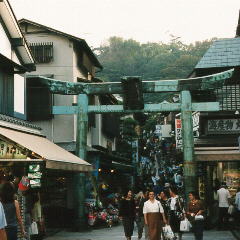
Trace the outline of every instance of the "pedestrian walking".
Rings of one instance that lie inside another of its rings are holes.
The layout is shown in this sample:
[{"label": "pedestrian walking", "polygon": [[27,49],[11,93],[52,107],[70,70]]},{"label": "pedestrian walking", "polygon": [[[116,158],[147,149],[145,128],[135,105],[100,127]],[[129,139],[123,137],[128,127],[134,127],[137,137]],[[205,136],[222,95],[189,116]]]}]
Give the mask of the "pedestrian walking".
[{"label": "pedestrian walking", "polygon": [[143,212],[144,216],[145,224],[148,225],[149,240],[157,240],[161,239],[162,226],[166,224],[167,223],[166,220],[163,208],[160,202],[155,199],[154,193],[155,192],[151,191],[149,193],[149,200],[144,203]]},{"label": "pedestrian walking", "polygon": [[221,184],[221,188],[217,191],[217,195],[219,211],[218,228],[218,230],[223,230],[227,228],[228,224],[228,215],[229,201],[231,197],[230,193],[229,192],[226,188],[227,188],[226,184],[224,182]]},{"label": "pedestrian walking", "polygon": [[25,236],[26,235],[20,213],[20,209],[19,204],[17,200],[15,200],[15,190],[13,184],[9,182],[3,184],[1,191],[1,199],[5,214],[6,218],[7,225],[5,229],[6,230],[7,238],[9,240],[17,240],[17,229],[18,223],[23,236]]},{"label": "pedestrian walking", "polygon": [[40,194],[37,190],[37,192],[34,192],[33,195],[32,199],[33,201],[31,213],[31,217],[33,222],[37,223],[38,229],[38,233],[34,235],[31,236],[31,240],[42,240],[45,233],[45,228],[43,219],[42,210],[40,199]]},{"label": "pedestrian walking", "polygon": [[236,211],[235,215],[236,217],[236,222],[238,223],[238,227],[240,223],[240,187],[238,187],[235,200]]},{"label": "pedestrian walking", "polygon": [[2,203],[0,201],[0,239],[3,240],[7,240],[7,236],[6,233],[5,228],[7,225],[7,224],[4,211]]},{"label": "pedestrian walking", "polygon": [[169,213],[169,225],[170,225],[173,232],[174,232],[175,238],[176,240],[178,235],[178,240],[182,240],[182,232],[180,232],[180,223],[185,217],[184,202],[183,200],[178,194],[177,188],[173,186],[172,185],[169,189],[170,198],[168,201],[168,205],[170,210]]},{"label": "pedestrian walking", "polygon": [[125,234],[127,240],[131,240],[133,233],[134,226],[135,214],[136,207],[135,202],[133,198],[133,195],[131,190],[129,190],[126,195],[125,198],[120,201],[119,216],[122,220],[123,225]]},{"label": "pedestrian walking", "polygon": [[203,240],[204,221],[204,216],[203,216],[205,209],[204,211],[204,206],[202,201],[199,198],[198,194],[195,192],[190,192],[189,195],[189,202],[187,208],[187,217],[190,222],[191,222],[192,226],[192,230],[194,234],[195,238],[195,240]]},{"label": "pedestrian walking", "polygon": [[146,224],[145,225],[143,210],[144,203],[148,200],[148,191],[144,192],[146,193],[139,192],[141,193],[139,194],[136,202],[136,223],[138,231],[138,239],[141,239],[143,234],[143,230],[144,228],[145,235],[145,239],[148,240],[148,228]]},{"label": "pedestrian walking", "polygon": [[169,195],[168,191],[165,190],[161,192],[158,197],[159,197],[161,203],[164,210],[165,215],[166,219],[167,220],[168,220],[168,216],[169,208],[168,203],[169,199]]},{"label": "pedestrian walking", "polygon": [[[164,210],[166,220],[168,223],[169,208],[168,204],[169,196],[169,191],[164,190],[164,191],[161,192],[158,196],[162,205],[162,206]],[[162,232],[163,239],[165,239],[164,237],[164,233]]]}]

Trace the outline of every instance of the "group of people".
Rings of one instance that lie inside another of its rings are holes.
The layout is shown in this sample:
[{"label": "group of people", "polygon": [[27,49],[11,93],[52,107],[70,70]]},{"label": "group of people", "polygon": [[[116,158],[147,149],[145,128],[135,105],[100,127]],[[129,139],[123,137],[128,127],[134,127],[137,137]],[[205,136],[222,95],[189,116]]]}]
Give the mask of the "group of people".
[{"label": "group of people", "polygon": [[[18,240],[18,226],[24,239],[30,240],[31,229],[31,225],[33,221],[40,223],[41,216],[40,201],[39,193],[31,191],[29,180],[24,176],[19,183],[6,180],[2,180],[0,184],[0,240]],[[24,200],[25,207],[23,212],[20,208],[19,198],[25,199]]]},{"label": "group of people", "polygon": [[218,230],[227,230],[231,228],[229,223],[229,219],[233,216],[237,225],[236,227],[239,227],[240,219],[240,188],[237,189],[237,194],[236,192],[235,201],[234,199],[231,195],[229,191],[225,182],[223,182],[220,187],[217,191],[218,211],[219,212],[218,221]]},{"label": "group of people", "polygon": [[[161,239],[161,235],[164,239],[163,229],[164,225],[170,225],[171,228],[174,234],[175,239],[182,240],[182,233],[180,230],[180,222],[187,217],[192,224],[192,228],[196,240],[203,240],[203,228],[204,224],[203,217],[205,210],[202,201],[199,199],[197,194],[193,192],[189,193],[189,202],[186,209],[183,200],[178,194],[177,188],[171,185],[169,188],[164,190],[157,195],[152,191],[146,191],[144,195],[141,191],[134,199],[132,190],[129,190],[124,198],[120,202],[119,216],[121,217],[125,234],[127,240],[131,240],[134,228],[134,223],[135,221],[138,229],[138,239],[141,239],[143,234],[143,229],[145,229],[145,239],[150,240],[157,240]],[[199,216],[199,220],[195,220],[196,216]],[[202,216],[201,221],[200,216]]]}]

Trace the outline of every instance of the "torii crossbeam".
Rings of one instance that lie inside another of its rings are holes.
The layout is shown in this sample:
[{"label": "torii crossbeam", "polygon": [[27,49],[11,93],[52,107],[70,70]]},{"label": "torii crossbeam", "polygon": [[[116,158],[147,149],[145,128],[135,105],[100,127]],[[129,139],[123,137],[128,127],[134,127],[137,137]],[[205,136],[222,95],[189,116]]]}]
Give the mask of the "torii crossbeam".
[{"label": "torii crossbeam", "polygon": [[[124,110],[123,105],[106,105],[94,106],[88,105],[88,95],[117,94],[124,94],[123,85],[119,82],[95,83],[77,83],[60,81],[40,76],[35,76],[31,78],[40,80],[42,84],[49,88],[52,93],[66,95],[78,95],[78,106],[53,106],[53,114],[78,114],[77,148],[77,152],[79,157],[86,160],[86,149],[88,122],[88,113],[96,113],[119,112],[123,113],[144,112],[166,112],[181,111],[183,141],[184,163],[184,172],[185,192],[196,191],[196,169],[194,159],[193,125],[192,120],[192,111],[219,111],[219,102],[192,103],[190,91],[196,90],[203,91],[218,88],[222,86],[226,80],[232,77],[234,69],[232,69],[227,71],[220,73],[202,77],[196,78],[173,80],[143,81],[142,86],[143,93],[179,92],[181,95],[181,103],[170,103],[144,104],[144,108],[141,110]],[[84,217],[84,198],[84,194],[80,189],[84,183],[82,176],[80,174],[75,182],[76,184],[76,191],[80,200],[78,212],[79,212],[79,217]]]}]

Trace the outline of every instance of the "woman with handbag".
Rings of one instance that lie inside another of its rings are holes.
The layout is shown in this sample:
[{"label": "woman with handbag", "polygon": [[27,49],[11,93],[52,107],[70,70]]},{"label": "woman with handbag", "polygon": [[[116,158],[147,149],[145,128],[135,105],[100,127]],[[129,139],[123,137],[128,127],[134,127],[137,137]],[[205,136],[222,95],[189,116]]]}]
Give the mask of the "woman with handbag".
[{"label": "woman with handbag", "polygon": [[143,211],[145,223],[148,227],[149,240],[157,240],[161,239],[162,226],[166,224],[167,223],[166,220],[163,208],[160,202],[155,199],[154,193],[155,192],[151,191],[149,193],[149,200],[144,203]]},{"label": "woman with handbag", "polygon": [[170,198],[168,202],[169,208],[169,215],[168,213],[169,220],[168,220],[172,230],[174,232],[175,238],[176,240],[178,234],[178,240],[182,240],[182,233],[180,230],[180,222],[185,218],[185,214],[184,205],[183,199],[178,196],[177,188],[173,186],[172,185],[169,189]]},{"label": "woman with handbag", "polygon": [[195,240],[203,240],[204,221],[204,216],[203,218],[204,210],[204,206],[202,202],[199,198],[198,194],[195,192],[190,192],[189,195],[189,201],[187,209],[187,216],[192,225],[192,230],[194,234],[195,238]]}]

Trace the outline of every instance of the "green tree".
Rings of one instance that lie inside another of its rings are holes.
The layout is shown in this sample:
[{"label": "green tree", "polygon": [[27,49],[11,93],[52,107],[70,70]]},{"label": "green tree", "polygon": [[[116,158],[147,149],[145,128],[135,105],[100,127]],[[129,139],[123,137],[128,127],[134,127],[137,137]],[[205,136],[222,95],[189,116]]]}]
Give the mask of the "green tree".
[{"label": "green tree", "polygon": [[104,68],[102,72],[98,73],[98,77],[99,77],[106,81],[119,81],[122,76],[130,75],[141,76],[145,80],[169,79],[186,78],[192,71],[197,63],[212,43],[214,39],[210,40],[200,41],[188,45],[181,42],[179,38],[175,37],[168,43],[146,43],[142,44],[132,39],[125,40],[125,39],[117,37],[111,37],[106,45],[103,45],[98,48],[98,57]]}]

